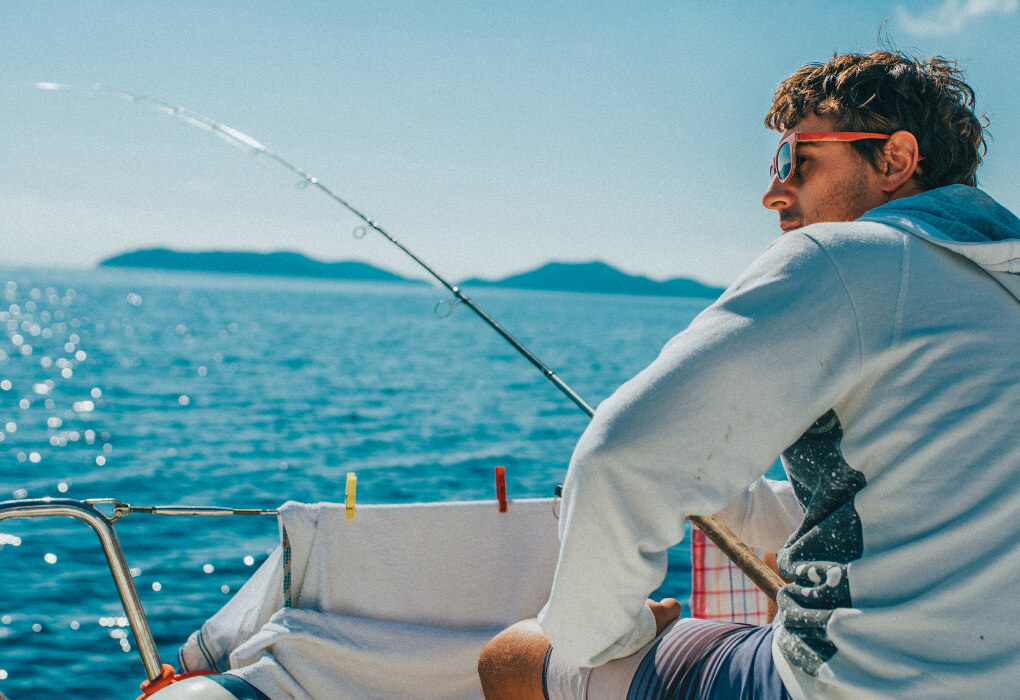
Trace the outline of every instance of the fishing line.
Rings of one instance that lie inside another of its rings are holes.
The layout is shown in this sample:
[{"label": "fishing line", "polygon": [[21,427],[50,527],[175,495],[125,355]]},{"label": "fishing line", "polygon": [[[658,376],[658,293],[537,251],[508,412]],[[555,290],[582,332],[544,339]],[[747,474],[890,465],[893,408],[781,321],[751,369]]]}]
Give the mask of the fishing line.
[{"label": "fishing line", "polygon": [[[205,116],[151,97],[97,84],[92,86],[93,91],[106,93],[126,101],[143,104],[216,136],[233,146],[270,159],[299,177],[298,188],[304,189],[310,186],[319,190],[364,222],[365,226],[357,226],[352,233],[357,238],[364,238],[370,229],[378,233],[403,252],[434,279],[453,294],[456,301],[439,302],[436,306],[436,314],[442,317],[450,315],[456,303],[463,303],[510,344],[589,417],[593,416],[594,410],[553,371],[455,285],[448,281],[377,223],[326,186],[317,178],[295,164],[285,159],[249,135]],[[49,82],[38,82],[33,85],[42,90],[59,90],[70,89],[74,86]]]},{"label": "fishing line", "polygon": [[[364,222],[364,226],[358,226],[352,231],[356,238],[364,238],[370,229],[378,233],[404,253],[433,278],[454,295],[455,301],[440,302],[436,308],[437,315],[449,315],[457,303],[463,303],[510,344],[589,417],[593,417],[594,410],[554,372],[455,285],[450,283],[382,227],[326,186],[316,177],[282,157],[254,138],[238,130],[195,112],[143,95],[95,84],[91,90],[108,94],[123,100],[148,106],[216,136],[231,145],[272,160],[299,177],[298,186],[302,190],[310,186],[319,190]],[[705,533],[707,537],[772,599],[784,582],[721,522],[713,516],[692,516],[688,518]],[[49,82],[36,82],[33,87],[48,91],[74,89],[71,85]]]}]

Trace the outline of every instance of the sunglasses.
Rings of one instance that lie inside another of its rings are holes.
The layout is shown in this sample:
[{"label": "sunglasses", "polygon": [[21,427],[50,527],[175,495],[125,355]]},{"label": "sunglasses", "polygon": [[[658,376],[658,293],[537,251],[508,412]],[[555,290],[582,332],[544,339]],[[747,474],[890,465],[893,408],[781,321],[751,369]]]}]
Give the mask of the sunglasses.
[{"label": "sunglasses", "polygon": [[869,139],[889,139],[890,135],[867,132],[795,132],[790,134],[781,141],[772,162],[770,172],[771,176],[778,176],[780,183],[785,183],[792,175],[796,168],[796,143],[801,142],[848,142]]}]

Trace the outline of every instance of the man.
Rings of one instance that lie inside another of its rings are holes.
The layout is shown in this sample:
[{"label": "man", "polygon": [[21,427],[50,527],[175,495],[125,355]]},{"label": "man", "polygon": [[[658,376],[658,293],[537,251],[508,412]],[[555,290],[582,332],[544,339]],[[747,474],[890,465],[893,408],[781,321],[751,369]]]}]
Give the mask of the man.
[{"label": "man", "polygon": [[[763,205],[778,212],[783,234],[719,299],[664,348],[658,359],[601,405],[573,455],[564,487],[560,524],[561,552],[551,596],[538,621],[521,622],[490,641],[478,664],[486,697],[535,698],[1011,698],[1020,697],[1020,517],[1020,220],[975,187],[984,144],[982,125],[973,113],[973,94],[954,65],[938,57],[923,62],[895,52],[840,55],[825,64],[807,64],[779,86],[765,124],[783,133]],[[679,619],[676,601],[644,601],[665,576],[667,548],[681,540],[686,515],[723,511],[721,516],[748,544],[779,549],[778,567],[790,583],[778,595],[779,612],[771,628]],[[781,453],[790,482],[781,488],[759,478]]]}]

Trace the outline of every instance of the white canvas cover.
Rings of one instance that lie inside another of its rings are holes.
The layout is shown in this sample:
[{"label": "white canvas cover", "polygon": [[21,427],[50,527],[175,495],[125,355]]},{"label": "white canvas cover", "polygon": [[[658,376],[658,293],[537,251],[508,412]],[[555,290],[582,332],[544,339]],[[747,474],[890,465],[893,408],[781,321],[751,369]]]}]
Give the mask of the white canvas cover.
[{"label": "white canvas cover", "polygon": [[[273,698],[410,698],[456,700],[481,698],[475,667],[481,648],[493,635],[516,621],[535,616],[549,596],[559,545],[551,499],[511,501],[507,513],[500,513],[496,501],[393,505],[357,505],[354,519],[348,521],[343,504],[304,504],[289,502],[280,507],[280,521],[290,543],[290,566],[285,566],[282,544],[228,603],[189,638],[178,654],[182,671],[228,669]],[[290,605],[282,605],[286,568],[290,573]]]}]

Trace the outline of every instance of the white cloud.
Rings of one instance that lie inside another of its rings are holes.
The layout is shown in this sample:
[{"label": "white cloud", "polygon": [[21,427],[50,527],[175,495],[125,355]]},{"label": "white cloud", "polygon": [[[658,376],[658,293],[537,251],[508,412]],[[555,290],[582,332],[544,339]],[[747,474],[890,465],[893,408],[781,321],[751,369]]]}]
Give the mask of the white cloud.
[{"label": "white cloud", "polygon": [[897,6],[895,11],[898,22],[907,33],[916,36],[945,36],[962,32],[970,21],[993,14],[1007,16],[1016,13],[1020,0],[945,0],[939,5],[914,15],[901,6]]}]

